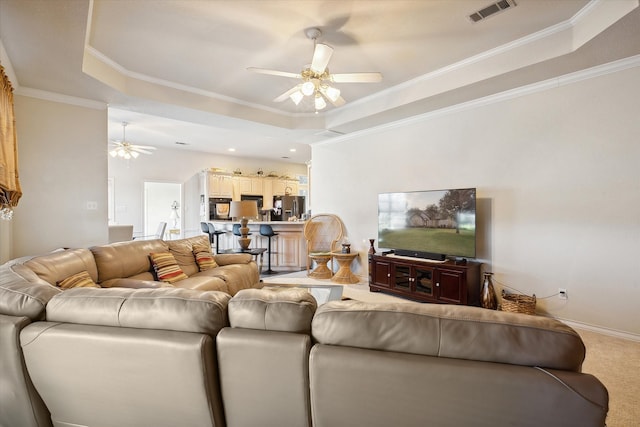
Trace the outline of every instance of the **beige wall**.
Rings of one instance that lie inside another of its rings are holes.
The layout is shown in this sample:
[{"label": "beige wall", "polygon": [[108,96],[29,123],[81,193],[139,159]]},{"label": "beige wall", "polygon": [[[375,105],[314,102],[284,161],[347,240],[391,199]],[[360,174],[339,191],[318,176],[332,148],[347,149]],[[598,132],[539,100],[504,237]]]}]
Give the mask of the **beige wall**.
[{"label": "beige wall", "polygon": [[[488,100],[447,112],[436,113],[395,126],[389,126],[314,146],[311,177],[314,212],[334,212],[344,220],[354,249],[360,251],[360,275],[366,275],[367,239],[377,237],[377,194],[382,192],[477,187],[479,226],[478,256],[485,264],[484,269],[495,273],[496,281],[538,297],[538,308],[553,316],[640,337],[640,318],[637,313],[640,296],[640,123],[639,117],[640,69],[636,60],[636,67],[595,77],[588,73],[567,84],[550,86],[538,91],[523,91],[510,98]],[[555,296],[559,288],[567,288],[569,299],[564,301]]]},{"label": "beige wall", "polygon": [[[19,171],[23,195],[15,212],[12,227],[12,257],[16,257],[49,251],[60,247],[84,247],[107,242],[107,190],[106,186],[107,174],[106,148],[107,132],[107,110],[85,107],[19,95],[14,97],[19,156]],[[96,202],[96,209],[88,209],[88,202]]]}]

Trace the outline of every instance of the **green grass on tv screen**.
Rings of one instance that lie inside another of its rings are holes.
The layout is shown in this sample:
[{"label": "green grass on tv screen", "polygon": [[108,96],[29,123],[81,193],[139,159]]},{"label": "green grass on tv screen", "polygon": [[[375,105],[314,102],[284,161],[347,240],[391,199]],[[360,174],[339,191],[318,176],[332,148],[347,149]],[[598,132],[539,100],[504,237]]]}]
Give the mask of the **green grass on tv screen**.
[{"label": "green grass on tv screen", "polygon": [[475,256],[475,230],[469,230],[461,229],[458,235],[455,229],[433,228],[409,228],[398,230],[384,230],[379,233],[379,246],[384,248],[403,249],[429,252],[471,257]]}]

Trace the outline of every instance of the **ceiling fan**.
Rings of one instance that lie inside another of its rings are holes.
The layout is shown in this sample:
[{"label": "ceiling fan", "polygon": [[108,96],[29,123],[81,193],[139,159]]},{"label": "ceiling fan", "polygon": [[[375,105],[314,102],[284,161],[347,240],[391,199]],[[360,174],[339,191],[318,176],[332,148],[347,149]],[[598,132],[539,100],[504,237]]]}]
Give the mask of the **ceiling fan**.
[{"label": "ceiling fan", "polygon": [[151,150],[155,150],[156,148],[151,146],[135,145],[130,143],[126,141],[125,134],[126,126],[129,124],[126,122],[122,122],[123,130],[123,136],[121,141],[112,141],[112,145],[113,149],[108,153],[113,157],[121,157],[125,159],[137,158],[140,153],[147,154],[152,154]]},{"label": "ceiling fan", "polygon": [[273,102],[281,102],[289,98],[297,105],[307,96],[313,96],[316,111],[324,109],[327,105],[325,99],[337,107],[344,105],[346,101],[340,95],[341,91],[331,84],[336,83],[373,83],[382,81],[382,74],[378,72],[367,72],[331,74],[327,66],[331,58],[334,49],[326,44],[316,43],[321,34],[319,28],[310,28],[305,31],[305,35],[314,42],[314,51],[311,64],[306,66],[300,73],[295,73],[254,67],[250,67],[246,70],[258,73],[300,79],[302,82],[275,98]]}]

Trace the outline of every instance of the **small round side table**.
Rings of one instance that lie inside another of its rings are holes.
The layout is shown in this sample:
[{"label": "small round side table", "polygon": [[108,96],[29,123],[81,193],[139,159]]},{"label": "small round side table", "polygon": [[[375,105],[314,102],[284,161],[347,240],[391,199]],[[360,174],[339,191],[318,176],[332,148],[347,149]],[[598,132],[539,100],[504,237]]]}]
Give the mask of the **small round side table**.
[{"label": "small round side table", "polygon": [[338,271],[335,273],[331,279],[332,282],[343,284],[354,284],[359,282],[359,278],[352,273],[350,266],[353,260],[358,257],[358,253],[352,253],[332,252],[332,256],[335,258],[338,263],[339,267]]},{"label": "small round side table", "polygon": [[327,264],[331,259],[331,254],[327,253],[320,254],[311,254],[310,257],[312,260],[316,262],[316,268],[308,274],[308,276],[317,279],[327,279],[331,278],[332,273]]}]

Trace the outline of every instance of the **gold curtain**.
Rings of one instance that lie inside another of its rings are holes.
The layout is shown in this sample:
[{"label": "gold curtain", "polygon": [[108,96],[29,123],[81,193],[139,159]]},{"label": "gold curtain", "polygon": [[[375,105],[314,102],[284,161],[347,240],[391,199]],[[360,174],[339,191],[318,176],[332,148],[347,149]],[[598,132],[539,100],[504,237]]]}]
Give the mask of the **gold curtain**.
[{"label": "gold curtain", "polygon": [[4,68],[0,64],[0,219],[11,219],[13,214],[13,208],[17,205],[22,193],[19,181],[17,143],[13,99],[13,89],[9,80],[4,71]]}]

